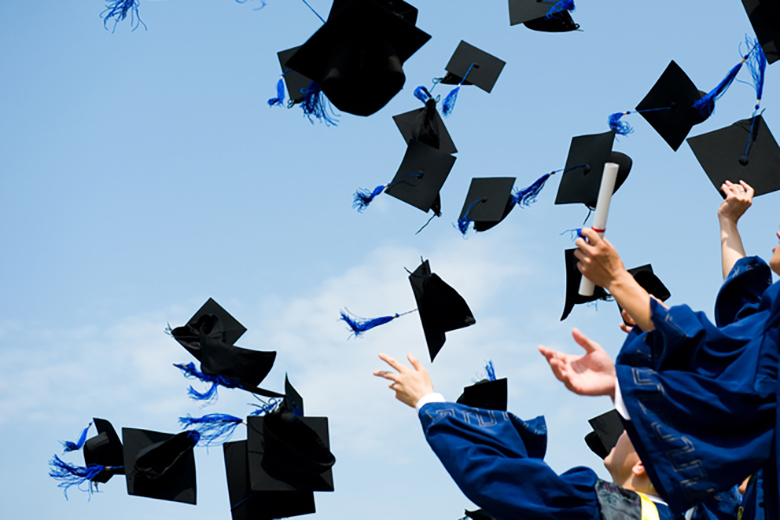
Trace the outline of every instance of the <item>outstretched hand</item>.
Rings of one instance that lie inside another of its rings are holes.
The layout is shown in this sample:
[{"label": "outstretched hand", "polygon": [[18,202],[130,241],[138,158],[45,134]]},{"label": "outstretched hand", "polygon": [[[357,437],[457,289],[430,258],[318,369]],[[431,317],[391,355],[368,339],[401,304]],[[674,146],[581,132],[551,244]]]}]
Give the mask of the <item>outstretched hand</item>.
[{"label": "outstretched hand", "polygon": [[554,374],[569,390],[578,395],[595,396],[608,395],[614,399],[616,374],[614,364],[609,356],[602,347],[588,338],[576,328],[572,332],[574,340],[585,349],[586,353],[580,356],[554,351],[543,346],[539,346],[539,350],[546,358]]},{"label": "outstretched hand", "polygon": [[372,373],[376,376],[384,378],[393,382],[388,387],[395,391],[397,399],[410,406],[415,407],[418,401],[423,397],[433,392],[433,384],[427,371],[422,365],[416,357],[409,353],[407,357],[413,368],[408,367],[389,356],[385,354],[379,354],[379,358],[389,364],[396,372],[377,370]]},{"label": "outstretched hand", "polygon": [[752,200],[754,195],[754,189],[744,181],[740,181],[738,185],[726,180],[721,187],[721,191],[725,194],[726,198],[720,205],[718,209],[718,215],[721,220],[726,220],[736,225],[736,223],[752,204]]}]

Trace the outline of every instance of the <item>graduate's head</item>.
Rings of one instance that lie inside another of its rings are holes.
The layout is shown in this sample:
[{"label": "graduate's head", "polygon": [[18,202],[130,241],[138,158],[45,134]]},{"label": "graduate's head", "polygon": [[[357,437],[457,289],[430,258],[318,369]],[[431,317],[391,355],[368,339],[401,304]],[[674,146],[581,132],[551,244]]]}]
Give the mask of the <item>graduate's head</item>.
[{"label": "graduate's head", "polygon": [[614,483],[626,489],[653,494],[657,494],[647,474],[646,470],[635,449],[626,431],[623,431],[616,443],[604,460],[604,465],[611,475]]},{"label": "graduate's head", "polygon": [[[779,245],[772,249],[773,253],[769,263],[771,268],[774,273],[780,275],[780,245]],[[779,241],[780,239],[780,230],[776,233],[777,235]]]}]

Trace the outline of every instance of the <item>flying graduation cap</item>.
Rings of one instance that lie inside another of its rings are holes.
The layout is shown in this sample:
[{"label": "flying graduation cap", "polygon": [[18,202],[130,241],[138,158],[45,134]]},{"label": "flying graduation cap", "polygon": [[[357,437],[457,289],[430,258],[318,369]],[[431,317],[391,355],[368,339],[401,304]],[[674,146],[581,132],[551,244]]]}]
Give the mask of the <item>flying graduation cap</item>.
[{"label": "flying graduation cap", "polygon": [[687,139],[694,154],[712,183],[719,192],[723,183],[728,180],[738,184],[741,179],[754,188],[756,196],[780,190],[780,147],[760,114],[748,119],[738,121],[727,127]]},{"label": "flying graduation cap", "polygon": [[503,220],[516,204],[512,192],[515,181],[515,177],[495,177],[493,178],[473,178],[457,223],[461,233],[465,235],[471,222],[473,222],[475,231],[484,231],[493,227]]},{"label": "flying graduation cap", "polygon": [[470,407],[503,411],[507,410],[508,391],[507,378],[497,379],[495,373],[491,360],[486,367],[487,373],[487,378],[483,379],[468,387],[464,387],[463,392],[456,402]]},{"label": "flying graduation cap", "polygon": [[772,64],[780,59],[780,3],[776,0],[742,0],[743,5],[769,64]]},{"label": "flying graduation cap", "polygon": [[457,149],[436,107],[436,101],[428,95],[424,107],[416,110],[393,116],[394,121],[407,144],[411,144],[412,141],[418,141],[443,153],[450,154],[457,154]]},{"label": "flying graduation cap", "polygon": [[186,325],[172,329],[171,335],[202,364],[199,372],[192,363],[177,365],[187,376],[199,379],[212,385],[206,393],[199,393],[190,386],[189,395],[194,399],[207,401],[215,398],[218,386],[243,389],[253,393],[270,397],[282,397],[277,393],[257,387],[272,369],[277,352],[268,352],[256,351],[234,346],[234,342],[238,340],[247,329],[243,326],[215,301],[210,298],[193,316]]},{"label": "flying graduation cap", "polygon": [[282,73],[277,83],[277,93],[276,97],[269,99],[268,102],[269,106],[282,106],[285,98],[285,85],[289,96],[288,108],[303,102],[310,84],[312,80],[287,67],[287,62],[297,51],[301,47],[296,47],[276,53],[281,67]]},{"label": "flying graduation cap", "polygon": [[369,116],[384,107],[403,87],[405,80],[402,64],[429,40],[430,36],[415,26],[417,15],[417,9],[405,2],[398,0],[335,0],[325,24],[287,60],[287,66],[313,81],[307,89],[307,96],[316,95],[321,90],[339,110],[356,115]]},{"label": "flying graduation cap", "polygon": [[441,84],[458,85],[445,96],[442,106],[442,113],[446,116],[450,115],[454,108],[460,88],[464,85],[474,85],[486,92],[491,92],[506,63],[502,60],[462,40],[445,68],[447,73],[441,80]]},{"label": "flying graduation cap", "polygon": [[602,287],[596,286],[592,296],[583,296],[579,294],[579,289],[582,277],[582,273],[577,268],[577,259],[574,254],[577,248],[565,250],[566,286],[565,303],[561,321],[566,319],[573,309],[575,305],[588,303],[599,300],[607,301],[610,297]]},{"label": "flying graduation cap", "polygon": [[570,0],[557,1],[539,0],[509,0],[510,25],[524,24],[528,29],[544,32],[568,32],[577,30],[580,26],[574,22],[569,11],[574,10],[574,2]]},{"label": "flying graduation cap", "polygon": [[[664,302],[671,297],[671,293],[654,272],[650,264],[640,266],[627,270],[634,278],[638,284],[652,296],[661,301]],[[618,303],[618,308],[622,315],[622,308]]]},{"label": "flying graduation cap", "polygon": [[589,448],[603,460],[615,446],[624,429],[621,417],[615,409],[588,420],[593,430],[585,436],[585,441]]}]

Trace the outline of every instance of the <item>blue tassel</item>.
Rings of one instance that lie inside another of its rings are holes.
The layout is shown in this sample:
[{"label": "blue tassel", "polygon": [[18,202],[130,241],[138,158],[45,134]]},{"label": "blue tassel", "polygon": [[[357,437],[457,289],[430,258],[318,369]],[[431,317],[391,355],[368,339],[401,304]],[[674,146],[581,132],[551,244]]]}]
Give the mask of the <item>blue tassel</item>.
[{"label": "blue tassel", "polygon": [[487,363],[486,367],[487,377],[489,381],[496,381],[496,376],[495,371],[492,360]]},{"label": "blue tassel", "polygon": [[426,87],[422,86],[418,86],[414,92],[414,96],[423,103],[426,103],[428,100],[433,98],[431,94]]},{"label": "blue tassel", "polygon": [[90,422],[87,427],[83,430],[79,439],[76,443],[69,441],[61,441],[62,446],[63,445],[65,453],[73,451],[77,451],[81,449],[85,443],[88,431],[92,424],[92,422]]},{"label": "blue tassel", "polygon": [[466,212],[463,217],[459,218],[457,222],[457,227],[461,233],[465,236],[468,230],[469,224],[474,221],[468,218],[470,212],[474,205],[485,200],[481,198],[474,201],[468,207]]},{"label": "blue tassel", "polygon": [[[59,481],[58,487],[62,488],[66,498],[68,489],[73,486],[77,486],[82,491],[88,492],[90,496],[93,490],[97,491],[97,483],[91,481],[99,474],[105,470],[113,468],[107,466],[92,464],[85,466],[78,466],[64,462],[56,454],[49,462],[50,469],[49,476]],[[89,483],[87,489],[82,489],[81,486],[86,483]]]},{"label": "blue tassel", "polygon": [[189,397],[195,400],[204,401],[209,403],[215,400],[218,396],[217,390],[219,386],[230,388],[244,388],[241,384],[233,380],[220,376],[211,376],[198,371],[195,367],[194,363],[191,362],[186,365],[182,364],[173,364],[178,368],[184,372],[185,377],[197,379],[206,383],[210,383],[211,387],[206,391],[202,393],[197,391],[190,385],[188,392]]},{"label": "blue tassel", "polygon": [[569,234],[571,240],[574,241],[578,238],[582,238],[582,228],[574,228],[576,229],[572,229],[566,230],[560,233],[561,236],[567,233]]},{"label": "blue tassel", "polygon": [[749,69],[753,80],[753,85],[756,92],[756,100],[755,111],[759,110],[762,97],[765,77],[765,70],[767,65],[767,61],[763,50],[757,40],[752,40],[749,38],[746,40],[748,45],[754,45],[755,51],[750,54],[747,63]]},{"label": "blue tassel", "polygon": [[395,319],[409,313],[399,314],[366,320],[358,320],[352,319],[349,315],[342,311],[340,312],[341,320],[348,324],[353,333],[354,336],[358,337],[364,332],[376,327],[387,323]]},{"label": "blue tassel", "polygon": [[444,100],[442,107],[442,114],[446,117],[450,116],[454,108],[455,104],[457,100],[458,93],[462,85],[458,85],[457,87],[448,93]]},{"label": "blue tassel", "polygon": [[283,400],[272,399],[265,403],[264,401],[262,405],[250,404],[257,408],[248,415],[252,416],[263,416],[273,412],[279,405]]},{"label": "blue tassel", "polygon": [[114,19],[114,26],[112,32],[116,29],[117,24],[121,21],[125,20],[129,12],[131,19],[131,27],[133,31],[137,29],[139,25],[143,25],[146,30],[147,28],[143,21],[141,20],[138,12],[139,4],[139,0],[107,0],[105,9],[100,15],[104,22],[104,26],[107,30],[107,24],[109,20]]},{"label": "blue tassel", "polygon": [[617,135],[621,135],[625,136],[633,132],[633,128],[626,122],[620,120],[623,115],[631,114],[631,111],[624,112],[620,112],[610,115],[608,120],[609,128],[615,130]]},{"label": "blue tassel", "polygon": [[527,207],[536,201],[536,198],[544,187],[546,182],[554,172],[550,172],[542,176],[531,185],[528,187],[517,191],[514,195],[512,201],[512,205],[517,204],[523,207]]},{"label": "blue tassel", "polygon": [[[255,11],[263,9],[267,4],[266,3],[264,0],[261,0],[261,4],[260,7],[257,7],[252,10],[256,10]],[[236,2],[240,4],[244,4],[247,3],[248,0],[236,0]]]},{"label": "blue tassel", "polygon": [[375,187],[377,188],[370,192],[366,189],[360,189],[356,191],[353,197],[353,203],[352,207],[357,209],[357,211],[362,213],[365,208],[372,202],[374,198],[381,194],[388,185],[386,184]]},{"label": "blue tassel", "polygon": [[330,114],[330,110],[327,99],[321,90],[321,85],[313,80],[304,92],[305,96],[301,106],[305,114],[313,124],[315,119],[326,124],[326,126],[337,126],[337,120]]},{"label": "blue tassel", "polygon": [[554,15],[562,11],[571,11],[575,10],[575,6],[573,0],[562,0],[552,6],[546,15],[546,19],[550,19],[554,17]]},{"label": "blue tassel", "polygon": [[726,77],[712,90],[693,105],[694,108],[698,110],[702,117],[708,118],[714,110],[716,101],[726,92],[733,82],[742,66],[751,56],[756,48],[760,48],[757,42],[750,51],[746,54],[738,64],[731,69]]},{"label": "blue tassel", "polygon": [[217,442],[223,443],[229,440],[234,432],[238,425],[244,423],[244,419],[226,414],[209,414],[198,418],[189,416],[179,418],[179,422],[183,428],[194,427],[192,431],[198,433],[198,439],[195,444],[200,443],[201,446],[209,446]]},{"label": "blue tassel", "polygon": [[276,88],[277,94],[275,98],[272,98],[267,101],[269,107],[278,106],[282,106],[285,98],[285,93],[284,78],[286,71],[281,76],[277,83]]}]

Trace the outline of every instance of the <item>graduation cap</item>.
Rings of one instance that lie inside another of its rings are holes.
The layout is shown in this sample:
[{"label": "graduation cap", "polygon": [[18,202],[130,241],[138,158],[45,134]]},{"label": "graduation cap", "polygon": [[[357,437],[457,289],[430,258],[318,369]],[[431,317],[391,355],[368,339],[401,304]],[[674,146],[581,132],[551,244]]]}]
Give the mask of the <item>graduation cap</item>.
[{"label": "graduation cap", "polygon": [[[524,24],[528,29],[544,32],[566,32],[578,30],[579,25],[574,22],[569,11],[574,8],[573,2],[562,2],[541,0],[509,0],[510,25]],[[568,4],[566,7],[559,4]]]},{"label": "graduation cap", "polygon": [[488,409],[500,411],[507,411],[507,403],[508,387],[506,378],[494,380],[484,379],[468,387],[464,387],[463,392],[457,400],[457,403],[476,408]]},{"label": "graduation cap", "polygon": [[354,194],[353,207],[361,211],[371,203],[373,199],[384,191],[390,195],[425,212],[432,211],[438,217],[441,213],[441,205],[439,192],[447,178],[456,160],[454,156],[412,139],[409,144],[402,162],[393,180],[388,184],[377,186],[373,191],[359,190]]},{"label": "graduation cap", "polygon": [[223,444],[223,449],[231,510],[232,520],[269,520],[316,513],[313,491],[284,491],[280,492],[266,491],[255,491],[251,488],[248,452],[248,441],[238,441]]},{"label": "graduation cap", "polygon": [[742,179],[755,189],[755,197],[780,189],[780,147],[760,114],[750,119],[737,121],[730,126],[691,138],[687,140],[694,154],[712,183],[719,191],[722,184],[727,180],[737,183]]},{"label": "graduation cap", "polygon": [[574,254],[577,248],[565,250],[566,284],[566,290],[565,303],[561,321],[565,320],[573,309],[574,305],[587,303],[598,300],[608,300],[609,296],[602,287],[596,286],[593,296],[583,296],[579,294],[579,289],[582,277],[582,275],[577,268],[577,259]]},{"label": "graduation cap", "polygon": [[491,92],[506,63],[502,60],[462,40],[445,68],[447,73],[440,83],[458,86],[443,99],[442,111],[445,116],[449,115],[454,108],[461,85],[475,85],[487,93]]},{"label": "graduation cap", "polygon": [[457,149],[436,108],[436,100],[429,98],[425,103],[425,107],[398,115],[392,117],[407,144],[411,144],[412,141],[418,141],[443,153],[450,154],[457,153]]},{"label": "graduation cap", "polygon": [[199,439],[197,432],[182,432],[177,435],[141,429],[123,428],[123,452],[128,494],[158,499],[196,504],[196,476],[193,449]]},{"label": "graduation cap", "polygon": [[190,397],[201,400],[209,400],[215,397],[218,386],[243,389],[261,395],[272,397],[281,397],[278,393],[262,389],[257,386],[267,376],[274,364],[276,352],[255,351],[232,345],[247,330],[213,299],[209,299],[185,326],[176,328],[171,331],[172,336],[201,363],[201,371],[197,370],[192,363],[185,365],[176,365],[188,375],[212,384],[211,389],[204,393],[199,393],[190,387]]},{"label": "graduation cap", "polygon": [[513,198],[512,191],[516,179],[512,177],[495,177],[493,178],[473,178],[458,220],[458,226],[461,232],[465,235],[470,222],[474,222],[474,230],[479,231],[485,231],[495,226],[507,216],[517,202]]},{"label": "graduation cap", "polygon": [[662,301],[666,301],[671,296],[670,292],[658,277],[654,273],[651,264],[647,264],[627,270],[635,279],[640,286],[646,290],[649,294]]},{"label": "graduation cap", "polygon": [[780,59],[780,3],[776,0],[741,0],[768,62],[771,64]]},{"label": "graduation cap", "polygon": [[618,439],[624,430],[623,424],[619,414],[615,409],[588,420],[593,430],[585,436],[585,440],[589,448],[596,454],[603,459],[607,456],[617,443]]},{"label": "graduation cap", "polygon": [[450,286],[443,281],[439,276],[432,272],[428,261],[424,260],[408,277],[413,290],[430,356],[432,362],[445,343],[446,339],[445,332],[451,331],[473,325],[476,321],[465,300]]},{"label": "graduation cap", "polygon": [[[706,94],[698,90],[692,81],[682,69],[672,60],[658,80],[641,102],[637,105],[635,112],[641,114],[675,152],[683,142],[694,125],[701,123],[706,119],[694,108],[694,104]],[[610,127],[616,130],[619,135],[626,135],[633,132],[629,124],[619,119],[624,115],[633,113],[629,111],[610,115]]]},{"label": "graduation cap", "polygon": [[616,131],[612,130],[606,133],[578,136],[573,138],[570,147],[565,169],[560,182],[555,203],[559,204],[582,203],[593,209],[596,205],[605,163],[612,162],[620,165],[613,193],[617,191],[629,175],[632,165],[632,161],[626,154],[611,151]]},{"label": "graduation cap", "polygon": [[269,106],[281,106],[284,100],[284,87],[286,86],[289,97],[288,107],[303,102],[306,93],[311,83],[310,79],[291,69],[287,65],[288,60],[295,54],[300,47],[295,47],[277,53],[282,72],[281,76],[277,84],[277,96],[268,100]]},{"label": "graduation cap", "polygon": [[472,511],[464,510],[464,518],[470,518],[473,520],[496,520],[495,518],[481,509]]},{"label": "graduation cap", "polygon": [[417,12],[415,8],[405,2],[394,0],[342,0],[333,4],[327,21],[287,62],[288,67],[313,80],[338,109],[356,115],[371,115],[386,105],[402,87],[405,81],[402,64],[429,40],[430,36],[415,26]]},{"label": "graduation cap", "polygon": [[98,434],[86,440],[83,447],[85,463],[87,466],[94,465],[99,465],[105,467],[102,471],[90,480],[96,483],[106,483],[114,474],[125,474],[122,444],[116,432],[110,422],[104,419],[94,418],[93,420]]}]

